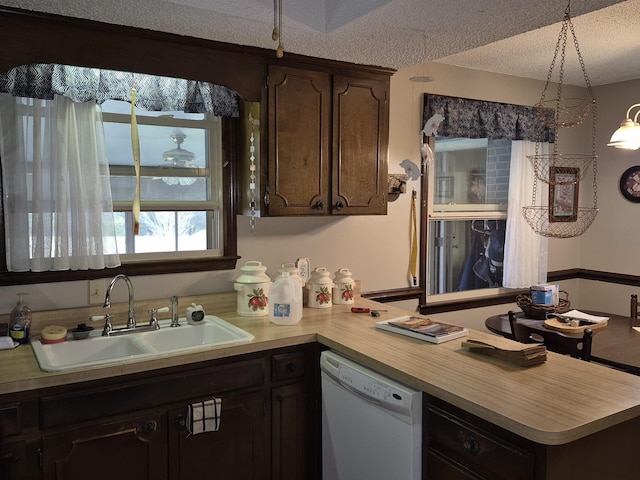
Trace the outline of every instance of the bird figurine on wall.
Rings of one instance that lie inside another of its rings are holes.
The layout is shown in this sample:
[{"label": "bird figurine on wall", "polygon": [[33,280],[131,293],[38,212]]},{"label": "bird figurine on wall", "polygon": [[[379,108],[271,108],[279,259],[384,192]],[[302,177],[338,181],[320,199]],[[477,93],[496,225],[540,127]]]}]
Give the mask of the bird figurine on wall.
[{"label": "bird figurine on wall", "polygon": [[420,168],[416,164],[409,160],[405,158],[399,165],[404,169],[408,179],[413,180],[417,180],[421,175]]},{"label": "bird figurine on wall", "polygon": [[444,116],[440,114],[435,114],[426,121],[423,128],[422,133],[428,137],[436,134],[440,123],[444,120]]}]

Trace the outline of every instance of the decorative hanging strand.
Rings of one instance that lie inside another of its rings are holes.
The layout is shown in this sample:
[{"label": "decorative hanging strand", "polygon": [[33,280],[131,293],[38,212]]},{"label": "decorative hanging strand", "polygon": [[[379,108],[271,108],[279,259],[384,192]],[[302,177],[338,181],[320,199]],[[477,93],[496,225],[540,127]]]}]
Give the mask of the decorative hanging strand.
[{"label": "decorative hanging strand", "polygon": [[251,110],[249,113],[250,137],[249,157],[250,161],[250,181],[249,185],[250,195],[250,229],[251,233],[255,233],[256,219],[256,202],[257,198],[256,191],[256,175],[254,134],[255,124],[255,119]]}]

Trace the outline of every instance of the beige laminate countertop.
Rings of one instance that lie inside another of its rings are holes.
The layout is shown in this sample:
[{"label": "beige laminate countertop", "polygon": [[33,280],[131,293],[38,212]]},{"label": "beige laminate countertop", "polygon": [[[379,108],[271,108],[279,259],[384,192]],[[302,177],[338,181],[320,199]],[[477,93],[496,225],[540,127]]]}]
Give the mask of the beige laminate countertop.
[{"label": "beige laminate countertop", "polygon": [[[50,373],[41,371],[30,347],[22,346],[12,350],[0,351],[0,394],[5,394],[152,370],[316,341],[380,372],[452,404],[525,438],[541,444],[556,445],[567,443],[633,418],[640,416],[640,377],[549,352],[546,363],[527,368],[515,366],[489,357],[472,353],[461,347],[461,339],[435,344],[376,329],[374,322],[403,315],[408,312],[385,305],[389,312],[382,313],[379,320],[365,314],[351,314],[349,305],[336,305],[326,309],[306,309],[299,324],[292,326],[271,325],[267,317],[239,317],[234,312],[216,315],[254,334],[255,339],[248,343],[203,350],[189,354],[169,355],[120,364]],[[497,338],[491,334],[471,330],[468,338]],[[358,306],[381,307],[378,303],[357,299]]]}]

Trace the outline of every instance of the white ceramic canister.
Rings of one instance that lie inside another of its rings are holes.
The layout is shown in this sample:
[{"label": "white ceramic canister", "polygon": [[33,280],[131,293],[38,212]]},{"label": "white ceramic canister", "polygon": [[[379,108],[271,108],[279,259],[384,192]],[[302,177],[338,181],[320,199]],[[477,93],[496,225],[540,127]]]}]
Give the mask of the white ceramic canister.
[{"label": "white ceramic canister", "polygon": [[300,284],[301,288],[305,288],[305,280],[301,277],[299,269],[294,263],[283,263],[280,269],[278,269],[279,276],[281,276],[282,272],[287,271],[289,274],[289,276]]},{"label": "white ceramic canister", "polygon": [[327,308],[332,306],[332,294],[333,282],[330,277],[330,273],[325,267],[317,267],[312,271],[306,286],[308,295],[307,306],[313,308]]},{"label": "white ceramic canister", "polygon": [[272,284],[271,280],[266,273],[266,268],[260,261],[247,261],[244,266],[240,268],[241,273],[234,284],[234,288],[237,292],[237,314],[241,316],[266,316],[269,314],[268,303],[268,296],[270,288]]},{"label": "white ceramic canister", "polygon": [[352,274],[348,268],[340,268],[335,274],[334,279],[333,296],[332,300],[334,304],[354,304],[354,291],[355,283],[352,277]]}]

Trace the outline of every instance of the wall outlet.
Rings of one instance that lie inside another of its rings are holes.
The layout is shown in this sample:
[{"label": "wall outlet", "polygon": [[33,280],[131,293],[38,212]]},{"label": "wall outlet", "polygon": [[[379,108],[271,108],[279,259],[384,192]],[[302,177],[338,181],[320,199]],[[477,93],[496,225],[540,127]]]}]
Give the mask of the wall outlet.
[{"label": "wall outlet", "polygon": [[91,305],[104,304],[106,292],[105,283],[104,279],[98,279],[94,280],[89,280],[89,304]]}]

